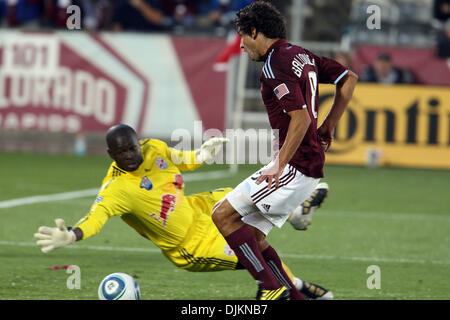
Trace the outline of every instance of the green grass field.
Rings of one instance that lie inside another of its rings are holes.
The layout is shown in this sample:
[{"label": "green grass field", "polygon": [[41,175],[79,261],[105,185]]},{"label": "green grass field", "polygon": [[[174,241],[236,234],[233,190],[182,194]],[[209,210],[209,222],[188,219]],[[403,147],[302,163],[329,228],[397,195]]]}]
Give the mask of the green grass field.
[{"label": "green grass field", "polygon": [[[313,223],[307,231],[296,231],[288,223],[281,229],[274,228],[268,239],[296,275],[303,279],[315,282],[333,291],[336,299],[450,299],[450,181],[450,171],[389,168],[368,169],[360,167],[332,166],[325,167],[325,180],[330,186],[330,192],[321,209],[316,212]],[[144,239],[118,218],[111,219],[98,235],[69,247],[43,254],[34,243],[33,235],[41,225],[54,226],[54,218],[61,217],[71,226],[86,214],[96,196],[0,208],[0,269],[3,279],[0,283],[0,299],[97,299],[97,289],[101,279],[109,273],[118,272],[128,273],[136,278],[141,288],[142,299],[204,299],[208,300],[239,299],[254,299],[256,284],[246,271],[231,271],[207,273],[192,273],[178,269],[169,262],[150,241]],[[107,157],[93,156],[84,157],[9,153],[0,153],[0,207],[8,200],[39,195],[46,195],[99,187],[110,161]],[[191,181],[186,183],[186,194],[194,193],[225,186],[234,186],[259,167],[242,165],[238,175],[214,180]],[[67,289],[67,280],[70,275],[63,270],[48,270],[53,266],[78,265],[81,271],[81,289]],[[380,266],[381,274],[381,289],[369,289],[367,268],[372,265]],[[198,172],[225,169],[217,166],[204,166]]]}]

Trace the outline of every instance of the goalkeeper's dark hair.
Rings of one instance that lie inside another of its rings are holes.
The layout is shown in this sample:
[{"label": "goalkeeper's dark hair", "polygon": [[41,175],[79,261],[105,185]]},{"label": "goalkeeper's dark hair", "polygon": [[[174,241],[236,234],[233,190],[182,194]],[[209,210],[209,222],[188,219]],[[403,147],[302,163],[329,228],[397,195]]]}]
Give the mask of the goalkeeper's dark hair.
[{"label": "goalkeeper's dark hair", "polygon": [[236,13],[237,17],[235,20],[237,31],[247,35],[251,35],[253,29],[263,34],[268,38],[274,39],[277,38],[286,38],[286,23],[285,19],[276,7],[270,3],[265,1],[257,1],[243,8]]},{"label": "goalkeeper's dark hair", "polygon": [[136,137],[137,139],[137,134],[135,130],[131,127],[125,124],[119,124],[109,128],[106,135],[106,140],[108,148],[116,144],[116,141],[119,136],[125,136]]}]

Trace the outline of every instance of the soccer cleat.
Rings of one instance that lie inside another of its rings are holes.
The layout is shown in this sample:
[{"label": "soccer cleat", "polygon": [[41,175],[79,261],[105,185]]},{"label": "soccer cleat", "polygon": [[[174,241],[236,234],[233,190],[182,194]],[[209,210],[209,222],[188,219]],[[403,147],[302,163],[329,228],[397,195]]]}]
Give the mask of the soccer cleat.
[{"label": "soccer cleat", "polygon": [[273,290],[271,290],[263,289],[259,288],[257,293],[256,300],[288,300],[290,296],[289,290],[287,287],[283,286],[277,289]]},{"label": "soccer cleat", "polygon": [[[296,284],[297,289],[309,300],[332,300],[334,297],[332,292],[316,284],[309,282],[299,280],[301,281],[301,285],[300,289]],[[294,283],[298,282],[299,281],[295,281]],[[294,280],[298,280],[300,279],[296,279]]]},{"label": "soccer cleat", "polygon": [[323,182],[318,184],[316,188],[310,197],[306,200],[290,214],[288,220],[295,229],[300,230],[307,230],[307,228],[312,222],[312,216],[316,209],[320,207],[328,193],[329,187],[327,183]]}]

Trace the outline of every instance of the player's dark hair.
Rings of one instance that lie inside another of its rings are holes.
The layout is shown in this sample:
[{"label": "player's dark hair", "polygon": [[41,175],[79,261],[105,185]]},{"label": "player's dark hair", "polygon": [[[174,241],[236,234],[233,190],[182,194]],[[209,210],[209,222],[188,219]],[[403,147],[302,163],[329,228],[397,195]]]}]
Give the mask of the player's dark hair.
[{"label": "player's dark hair", "polygon": [[118,124],[108,129],[108,131],[106,135],[106,141],[109,149],[110,148],[116,143],[116,139],[121,136],[137,136],[135,130],[131,127],[127,125],[123,124]]},{"label": "player's dark hair", "polygon": [[244,34],[251,35],[253,29],[263,34],[268,38],[272,39],[279,38],[286,38],[286,24],[285,19],[278,10],[271,3],[263,1],[257,1],[243,8],[236,13],[237,17],[235,20],[235,24],[238,31]]}]

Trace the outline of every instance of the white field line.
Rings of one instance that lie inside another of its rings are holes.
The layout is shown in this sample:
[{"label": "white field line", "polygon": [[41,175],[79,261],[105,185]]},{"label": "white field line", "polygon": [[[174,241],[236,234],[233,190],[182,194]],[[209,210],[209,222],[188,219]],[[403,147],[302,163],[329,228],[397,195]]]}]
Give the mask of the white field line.
[{"label": "white field line", "polygon": [[[136,248],[124,247],[102,246],[96,246],[82,245],[75,244],[65,248],[72,249],[92,250],[99,251],[107,251],[130,252],[135,252],[140,253],[138,252],[151,253],[161,253],[161,250],[157,248]],[[0,245],[8,246],[25,247],[34,247],[39,248],[36,243],[30,242],[24,242],[4,241],[0,241]]]},{"label": "white field line", "polygon": [[[280,254],[280,258],[287,258],[311,260],[335,260],[358,261],[372,263],[398,263],[421,264],[450,265],[450,261],[436,260],[411,259],[395,258],[369,257],[336,256],[315,255],[303,254]],[[155,248],[145,248],[125,247],[103,246],[93,246],[74,244],[65,248],[74,249],[102,251],[134,252],[138,253],[160,253],[162,250]],[[20,247],[38,247],[35,243],[31,242],[0,241],[0,245]]]},{"label": "white field line", "polygon": [[[12,199],[10,200],[0,201],[0,209],[4,209],[19,206],[39,203],[55,201],[68,200],[79,198],[94,196],[96,195],[99,189],[97,188],[88,189],[61,193],[56,194],[42,195],[20,198]],[[230,171],[226,170],[219,170],[221,171],[202,172],[194,173],[190,173],[183,175],[183,179],[187,182],[192,181],[207,180],[211,180],[218,179],[230,176]]]},{"label": "white field line", "polygon": [[400,263],[423,264],[431,264],[446,265],[450,265],[450,261],[434,260],[413,259],[399,258],[393,258],[371,257],[362,257],[342,256],[338,256],[330,255],[332,256],[316,255],[308,255],[286,254],[280,254],[281,257],[289,258],[308,259],[338,260],[357,261],[375,263]]},{"label": "white field line", "polygon": [[2,209],[31,204],[47,202],[73,199],[87,197],[91,196],[96,195],[99,189],[97,187],[92,189],[88,189],[70,192],[58,193],[59,194],[42,195],[13,199],[0,202],[0,209]]},{"label": "white field line", "polygon": [[371,299],[376,299],[378,298],[382,300],[386,300],[386,298],[394,298],[397,300],[409,300],[413,299],[418,300],[430,299],[435,300],[449,300],[448,296],[436,297],[434,295],[426,294],[422,292],[419,294],[412,292],[409,296],[405,296],[405,293],[386,292],[382,287],[381,290],[376,290],[376,292],[372,291],[372,293],[364,294],[358,293],[356,296],[354,290],[337,289],[335,290],[335,295],[340,297],[337,299],[341,299],[348,300],[346,299],[355,300],[360,300],[358,299],[364,300],[368,298]]},{"label": "white field line", "polygon": [[335,210],[319,209],[317,214],[321,215],[341,217],[343,216],[351,218],[359,218],[378,219],[376,218],[384,219],[407,220],[434,220],[445,221],[450,222],[450,213],[444,213],[441,214],[437,213],[411,213],[391,212],[393,213],[385,212],[354,211],[352,210],[347,211],[341,210]]}]

